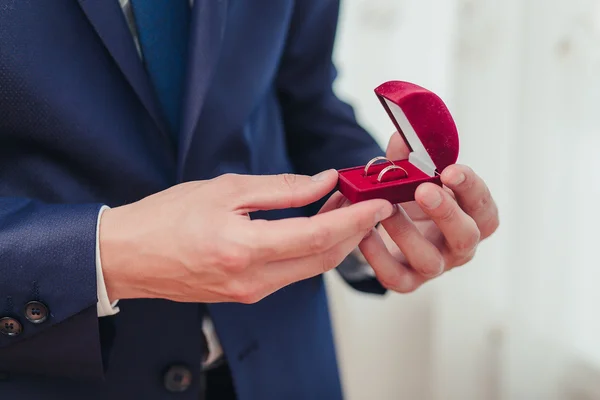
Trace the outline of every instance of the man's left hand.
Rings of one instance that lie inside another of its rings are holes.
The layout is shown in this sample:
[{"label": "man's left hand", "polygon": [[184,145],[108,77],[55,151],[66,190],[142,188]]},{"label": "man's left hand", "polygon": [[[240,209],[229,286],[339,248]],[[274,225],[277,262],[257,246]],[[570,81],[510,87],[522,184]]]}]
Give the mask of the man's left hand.
[{"label": "man's left hand", "polygon": [[[463,265],[472,259],[480,242],[495,232],[499,224],[498,209],[485,182],[471,168],[461,165],[451,165],[442,172],[441,179],[444,187],[429,183],[420,185],[415,194],[415,201],[396,206],[395,214],[382,222],[379,230],[374,230],[363,239],[358,247],[374,271],[381,284],[388,289],[400,293],[408,293],[414,291],[427,281],[438,276],[455,267]],[[409,150],[399,134],[395,133],[390,141],[386,156],[390,159],[407,159]],[[340,204],[340,193],[336,193],[329,204]]]}]

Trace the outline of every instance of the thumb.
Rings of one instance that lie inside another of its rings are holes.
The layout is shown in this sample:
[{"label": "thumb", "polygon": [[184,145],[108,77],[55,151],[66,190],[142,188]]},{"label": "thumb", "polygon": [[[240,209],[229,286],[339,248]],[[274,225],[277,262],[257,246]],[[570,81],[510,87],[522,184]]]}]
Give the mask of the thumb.
[{"label": "thumb", "polygon": [[328,170],[311,177],[306,175],[286,174],[257,176],[245,175],[237,175],[234,183],[237,187],[238,198],[233,201],[237,210],[248,212],[302,207],[321,199],[333,190],[337,184],[338,174],[336,170]]},{"label": "thumb", "polygon": [[410,151],[409,147],[405,142],[402,136],[397,132],[395,132],[390,139],[388,145],[386,152],[386,157],[391,160],[399,160],[408,158]]}]

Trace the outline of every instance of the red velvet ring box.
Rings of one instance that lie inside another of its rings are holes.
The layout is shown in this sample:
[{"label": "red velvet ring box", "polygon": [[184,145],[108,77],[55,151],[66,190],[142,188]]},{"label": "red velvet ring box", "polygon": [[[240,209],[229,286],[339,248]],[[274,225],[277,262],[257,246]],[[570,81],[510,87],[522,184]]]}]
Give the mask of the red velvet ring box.
[{"label": "red velvet ring box", "polygon": [[[356,167],[339,170],[338,190],[353,203],[376,198],[385,199],[393,203],[402,203],[414,200],[415,191],[420,184],[429,182],[442,186],[440,174],[448,166],[457,162],[459,150],[459,142],[457,129],[451,114],[442,100],[433,92],[411,83],[399,81],[389,81],[376,88],[375,93],[398,131],[408,146],[410,153],[406,160],[388,160],[400,168],[392,167],[390,162],[377,162],[372,164],[365,176],[365,166]],[[384,173],[382,179],[378,180],[382,171],[385,167],[390,167]]]}]

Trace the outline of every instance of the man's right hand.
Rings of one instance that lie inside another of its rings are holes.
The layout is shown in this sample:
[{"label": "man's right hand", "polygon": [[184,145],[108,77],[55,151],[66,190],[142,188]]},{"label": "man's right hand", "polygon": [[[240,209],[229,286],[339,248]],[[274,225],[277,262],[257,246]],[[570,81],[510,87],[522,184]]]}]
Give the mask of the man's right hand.
[{"label": "man's right hand", "polygon": [[100,247],[103,272],[110,299],[159,298],[182,302],[226,302],[253,303],[292,283],[318,275],[337,267],[375,225],[393,214],[395,208],[386,200],[372,200],[340,208],[327,204],[327,211],[312,217],[270,221],[249,219],[248,212],[301,207],[319,200],[333,190],[337,182],[337,171],[330,170],[313,177],[286,174],[270,176],[226,175],[210,180],[184,183],[131,204],[107,210],[102,215],[100,227]]}]

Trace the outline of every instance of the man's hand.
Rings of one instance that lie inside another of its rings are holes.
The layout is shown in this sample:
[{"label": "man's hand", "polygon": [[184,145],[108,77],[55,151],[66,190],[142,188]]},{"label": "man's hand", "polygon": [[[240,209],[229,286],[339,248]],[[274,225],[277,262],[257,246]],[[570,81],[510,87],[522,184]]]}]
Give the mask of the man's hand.
[{"label": "man's hand", "polygon": [[[415,201],[397,206],[397,210],[392,217],[383,221],[379,230],[374,230],[360,243],[359,247],[366,260],[374,270],[379,281],[388,289],[402,293],[413,292],[425,282],[455,267],[463,265],[472,259],[480,241],[493,234],[499,225],[498,210],[485,183],[469,167],[458,165],[451,165],[443,171],[441,177],[444,188],[428,183],[420,185],[415,195]],[[395,133],[390,141],[387,151],[387,158],[392,159],[407,158],[409,151],[399,134]],[[334,208],[333,204],[340,203],[341,194],[335,193],[323,209],[327,210]]]},{"label": "man's hand", "polygon": [[294,175],[260,176],[226,175],[212,180],[184,183],[132,204],[104,211],[100,225],[100,245],[102,266],[110,301],[131,298],[161,298],[183,302],[230,302],[253,303],[289,284],[321,274],[338,266],[378,222],[390,217],[395,208],[386,200],[375,200],[328,212],[309,218],[294,218],[274,221],[250,220],[248,212],[299,207],[315,202],[333,190],[337,182],[337,171],[327,171],[314,177]]}]

